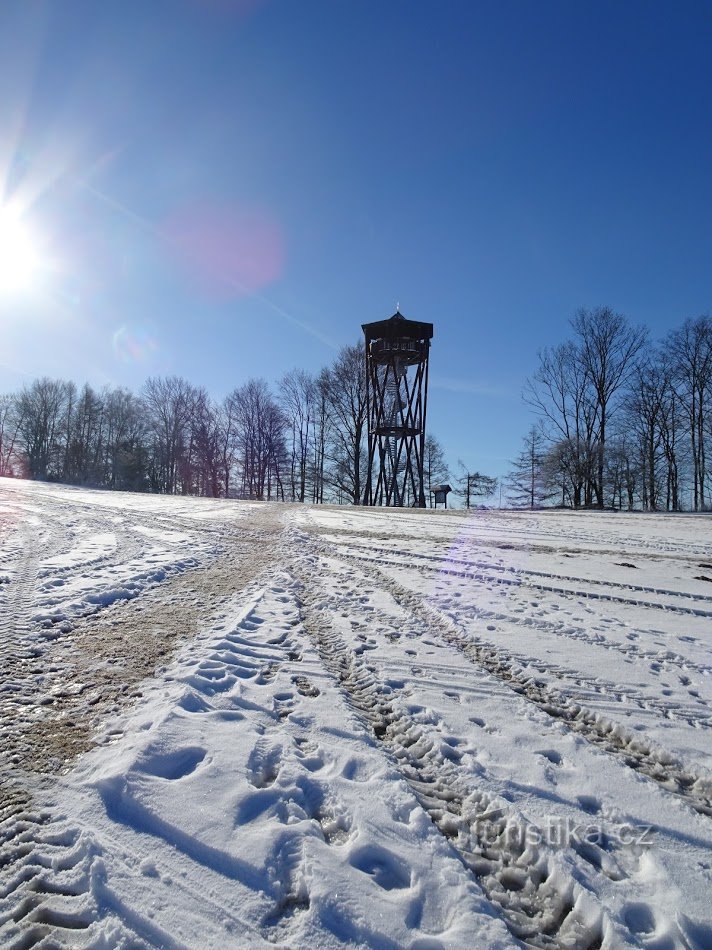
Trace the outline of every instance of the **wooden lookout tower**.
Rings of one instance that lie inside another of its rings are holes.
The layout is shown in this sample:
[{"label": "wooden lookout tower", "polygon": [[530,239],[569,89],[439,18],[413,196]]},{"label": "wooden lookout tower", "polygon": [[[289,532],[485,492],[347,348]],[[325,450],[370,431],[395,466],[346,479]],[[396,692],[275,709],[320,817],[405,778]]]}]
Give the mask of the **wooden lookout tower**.
[{"label": "wooden lookout tower", "polygon": [[364,498],[364,505],[373,505],[426,507],[423,469],[430,341],[433,336],[433,324],[407,320],[398,310],[391,318],[364,325],[368,424],[368,465]]}]

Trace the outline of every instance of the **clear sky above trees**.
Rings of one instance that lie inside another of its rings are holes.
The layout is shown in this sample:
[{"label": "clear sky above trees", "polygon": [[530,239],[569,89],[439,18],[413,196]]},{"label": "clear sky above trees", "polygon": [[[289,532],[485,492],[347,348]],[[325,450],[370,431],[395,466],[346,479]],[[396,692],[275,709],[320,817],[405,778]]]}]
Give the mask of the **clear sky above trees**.
[{"label": "clear sky above trees", "polygon": [[707,3],[605,2],[358,2],[267,0],[158,0],[118,4],[5,1],[0,8],[0,195],[20,210],[38,257],[32,282],[0,297],[0,392],[42,375],[140,387],[147,375],[178,373],[220,397],[253,375],[273,381],[295,366],[315,372],[360,335],[360,323],[389,316],[398,304],[406,316],[435,323],[429,422],[449,454],[472,468],[501,475],[518,452],[531,418],[519,395],[541,346],[560,343],[577,308],[609,305],[658,336],[712,307],[710,206],[712,150],[712,10]]}]

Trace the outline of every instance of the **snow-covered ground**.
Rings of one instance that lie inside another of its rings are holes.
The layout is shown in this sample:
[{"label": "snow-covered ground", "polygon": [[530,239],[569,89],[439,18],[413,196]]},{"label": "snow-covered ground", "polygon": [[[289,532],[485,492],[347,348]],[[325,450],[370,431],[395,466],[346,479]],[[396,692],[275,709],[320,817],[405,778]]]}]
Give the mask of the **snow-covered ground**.
[{"label": "snow-covered ground", "polygon": [[0,480],[0,737],[0,945],[14,947],[370,946],[411,948],[545,946],[712,947],[712,518],[611,513],[402,511],[296,506],[113,494]]}]

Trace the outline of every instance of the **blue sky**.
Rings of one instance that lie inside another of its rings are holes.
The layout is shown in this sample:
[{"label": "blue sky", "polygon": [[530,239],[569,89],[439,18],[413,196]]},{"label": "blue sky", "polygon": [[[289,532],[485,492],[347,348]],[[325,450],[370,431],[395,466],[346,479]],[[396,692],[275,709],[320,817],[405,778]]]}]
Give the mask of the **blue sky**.
[{"label": "blue sky", "polygon": [[0,5],[0,185],[4,201],[21,208],[41,260],[30,287],[0,297],[0,392],[42,374],[138,387],[151,374],[177,373],[221,396],[253,374],[274,381],[295,365],[315,372],[360,335],[360,323],[389,317],[398,302],[405,316],[434,323],[429,421],[451,458],[496,475],[505,471],[531,421],[520,391],[541,346],[564,340],[571,315],[580,306],[610,305],[659,336],[688,317],[712,310],[712,8],[708,3],[388,0],[128,0],[124,2],[7,0]]}]

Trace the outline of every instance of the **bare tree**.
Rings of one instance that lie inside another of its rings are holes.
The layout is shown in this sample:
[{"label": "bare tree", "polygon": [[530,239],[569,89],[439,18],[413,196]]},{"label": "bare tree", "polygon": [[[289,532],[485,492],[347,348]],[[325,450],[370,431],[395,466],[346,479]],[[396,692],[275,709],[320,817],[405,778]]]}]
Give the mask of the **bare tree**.
[{"label": "bare tree", "polygon": [[642,505],[644,509],[653,511],[658,510],[662,488],[664,455],[662,443],[662,425],[665,409],[665,403],[668,385],[659,365],[649,356],[637,366],[625,407],[627,412],[629,429],[635,436],[638,449],[642,479]]},{"label": "bare tree", "polygon": [[219,466],[221,482],[221,494],[225,497],[230,497],[231,481],[236,463],[237,453],[238,416],[230,396],[227,396],[219,406],[215,407],[217,418],[218,448]]},{"label": "bare tree", "polygon": [[62,446],[60,435],[70,387],[65,382],[45,377],[35,381],[28,387],[23,388],[18,397],[18,432],[27,460],[30,477],[42,480],[49,478],[60,478],[62,471]]},{"label": "bare tree", "polygon": [[327,370],[323,370],[316,379],[314,383],[314,403],[312,451],[310,466],[312,490],[312,501],[316,503],[323,503],[325,495],[326,477],[327,447],[330,443],[332,428],[332,410],[329,400],[329,375]]},{"label": "bare tree", "polygon": [[286,423],[283,413],[271,395],[265,380],[252,379],[234,391],[228,398],[236,425],[236,459],[240,471],[241,493],[246,497],[261,499],[275,497],[284,497],[283,484],[283,474],[286,458],[284,439]]},{"label": "bare tree", "polygon": [[354,505],[361,504],[363,491],[362,487],[365,458],[364,446],[367,421],[366,393],[363,344],[343,348],[332,365],[324,375],[324,386],[330,409],[331,426],[329,430],[330,440],[327,452],[329,459],[329,476],[338,500],[345,500]]},{"label": "bare tree", "polygon": [[685,411],[690,442],[693,483],[693,504],[695,511],[705,507],[705,488],[707,443],[710,436],[709,423],[705,421],[709,415],[712,395],[712,319],[708,315],[686,320],[682,327],[672,332],[664,343],[672,369],[673,379]]},{"label": "bare tree", "polygon": [[581,364],[595,394],[598,425],[597,430],[597,459],[595,488],[596,500],[599,507],[604,507],[604,474],[606,441],[608,427],[618,407],[617,398],[628,382],[635,369],[635,361],[647,341],[647,331],[644,327],[632,328],[626,318],[607,307],[598,307],[591,310],[583,308],[578,311],[571,323],[578,339],[578,349]]},{"label": "bare tree", "polygon": [[593,475],[598,457],[598,449],[595,441],[580,441],[573,438],[560,440],[549,447],[544,460],[545,478],[561,490],[561,503],[577,508],[583,505],[589,508],[593,503]]},{"label": "bare tree", "polygon": [[634,509],[636,500],[640,495],[640,486],[642,478],[640,454],[634,434],[628,429],[622,428],[610,437],[606,457],[606,470],[605,477],[612,507]]},{"label": "bare tree", "polygon": [[17,403],[17,398],[11,395],[0,396],[0,476],[15,476],[21,469],[21,461],[17,453],[19,429],[21,419]]},{"label": "bare tree", "polygon": [[196,493],[208,497],[219,497],[224,483],[222,466],[223,456],[223,445],[222,418],[218,408],[213,405],[205,389],[196,390],[190,424],[193,471],[192,478]]},{"label": "bare tree", "polygon": [[83,386],[81,391],[77,397],[74,386],[70,383],[66,417],[66,421],[63,480],[75,484],[90,484],[98,486],[103,483],[104,475],[103,442],[105,429],[104,422],[104,401],[87,383]]},{"label": "bare tree", "polygon": [[540,416],[550,442],[558,448],[551,457],[550,464],[559,459],[558,473],[569,479],[570,484],[563,487],[574,507],[591,503],[594,472],[591,462],[598,423],[598,412],[595,398],[578,348],[570,341],[551,349],[545,349],[539,353],[539,365],[534,375],[525,385],[524,398]]},{"label": "bare tree", "polygon": [[179,477],[182,470],[185,475],[185,458],[190,436],[190,424],[197,392],[185,379],[174,376],[165,378],[150,377],[143,388],[142,397],[148,416],[152,435],[150,475],[153,489],[170,495],[179,491]]},{"label": "bare tree", "polygon": [[681,411],[681,402],[677,393],[670,374],[666,368],[665,373],[665,385],[660,423],[660,434],[666,465],[666,510],[678,511],[681,507],[680,482],[680,466],[682,453],[680,443],[680,434],[682,430]]},{"label": "bare tree", "polygon": [[301,370],[294,369],[282,378],[279,388],[281,405],[288,425],[290,445],[289,478],[292,501],[305,502],[314,423],[317,395],[316,383],[310,375]]},{"label": "bare tree", "polygon": [[106,392],[103,397],[104,405],[105,435],[104,484],[111,489],[140,491],[148,489],[147,468],[148,470],[147,428],[144,406],[139,398],[126,389],[118,388]]},{"label": "bare tree", "polygon": [[571,322],[576,338],[551,350],[546,349],[539,354],[539,368],[525,386],[524,396],[548,426],[548,436],[555,447],[551,460],[570,481],[565,490],[574,506],[595,504],[604,506],[605,453],[609,427],[619,408],[622,396],[634,370],[636,359],[645,343],[647,332],[644,328],[631,328],[626,318],[607,307],[600,307],[592,310],[580,309]]}]

